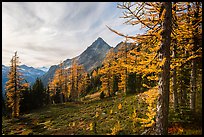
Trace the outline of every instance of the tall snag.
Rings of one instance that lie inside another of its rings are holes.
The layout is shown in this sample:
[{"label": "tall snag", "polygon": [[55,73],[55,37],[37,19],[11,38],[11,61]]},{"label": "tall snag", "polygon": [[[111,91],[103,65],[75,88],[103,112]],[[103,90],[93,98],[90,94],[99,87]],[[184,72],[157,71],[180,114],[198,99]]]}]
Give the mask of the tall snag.
[{"label": "tall snag", "polygon": [[159,88],[159,92],[157,106],[156,126],[156,133],[159,135],[164,135],[168,134],[168,123],[169,103],[169,89],[170,69],[170,52],[171,34],[172,14],[172,6],[171,2],[163,2],[162,5],[164,9],[161,14],[164,14],[164,20],[162,26],[162,31],[161,36],[162,38],[159,53],[159,59],[161,62],[164,61],[164,63],[161,67],[161,71],[159,75],[159,84],[158,82]]}]

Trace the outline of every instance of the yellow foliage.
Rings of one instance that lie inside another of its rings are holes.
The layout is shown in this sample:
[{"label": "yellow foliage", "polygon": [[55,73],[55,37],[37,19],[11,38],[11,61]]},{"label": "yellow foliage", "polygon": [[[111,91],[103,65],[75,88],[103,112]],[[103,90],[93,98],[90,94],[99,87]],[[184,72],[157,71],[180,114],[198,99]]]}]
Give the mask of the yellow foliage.
[{"label": "yellow foliage", "polygon": [[150,87],[146,84],[143,83],[142,85],[143,87],[152,88]]},{"label": "yellow foliage", "polygon": [[122,104],[121,103],[118,105],[118,109],[121,110],[122,108]]},{"label": "yellow foliage", "polygon": [[95,69],[92,74],[92,77],[96,77],[97,75],[97,73]]},{"label": "yellow foliage", "polygon": [[112,108],[110,111],[110,114],[114,113],[113,112]]},{"label": "yellow foliage", "polygon": [[24,129],[20,135],[28,135],[33,132],[31,129],[26,129],[25,131]]},{"label": "yellow foliage", "polygon": [[155,87],[141,94],[141,96],[145,97],[143,99],[147,104],[148,105],[147,110],[148,110],[146,114],[146,116],[149,118],[136,118],[135,122],[136,121],[137,121],[141,123],[142,125],[142,127],[150,127],[156,122],[153,120],[156,115],[156,111],[154,103],[158,95],[157,87]]},{"label": "yellow foliage", "polygon": [[19,57],[17,56],[17,52],[14,53],[16,54],[12,57],[11,62],[11,64],[10,69],[8,75],[8,81],[6,83],[6,88],[7,104],[9,108],[11,108],[12,117],[18,117],[20,112],[20,100],[21,100],[20,96],[20,92],[24,90],[29,86],[28,83],[22,84],[21,84],[23,80],[22,75],[19,71]]},{"label": "yellow foliage", "polygon": [[118,121],[112,129],[111,127],[111,132],[112,130],[111,135],[117,135],[118,132],[122,130],[123,130],[121,126],[120,127],[120,122]]},{"label": "yellow foliage", "polygon": [[161,62],[160,61],[159,66],[163,66],[166,61],[166,58],[163,58]]},{"label": "yellow foliage", "polygon": [[133,126],[137,121],[138,123],[137,112],[136,114],[136,109],[134,107],[133,113],[131,118],[133,122]]},{"label": "yellow foliage", "polygon": [[75,126],[75,122],[73,122],[72,126]]},{"label": "yellow foliage", "polygon": [[89,125],[90,127],[91,132],[93,129],[93,123],[90,123]]},{"label": "yellow foliage", "polygon": [[181,133],[183,133],[183,128],[179,127],[181,128],[178,128],[178,131]]},{"label": "yellow foliage", "polygon": [[[153,120],[151,120],[150,123],[142,125],[142,127],[150,127],[156,122]],[[148,120],[148,122],[149,122],[149,121]]]},{"label": "yellow foliage", "polygon": [[158,81],[158,75],[154,76],[148,76],[147,78],[148,80],[152,80],[153,82],[153,80]]},{"label": "yellow foliage", "polygon": [[99,115],[99,113],[97,111],[95,117],[97,118]]}]

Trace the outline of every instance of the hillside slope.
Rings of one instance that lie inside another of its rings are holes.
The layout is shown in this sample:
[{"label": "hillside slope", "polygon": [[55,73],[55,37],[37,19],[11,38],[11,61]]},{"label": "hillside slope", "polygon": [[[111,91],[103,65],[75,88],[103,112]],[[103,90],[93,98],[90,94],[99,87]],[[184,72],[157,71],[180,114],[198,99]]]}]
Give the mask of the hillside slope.
[{"label": "hillside slope", "polygon": [[[157,90],[153,89],[148,91],[137,95],[132,95],[124,97],[119,95],[118,97],[107,98],[103,100],[98,100],[86,102],[70,102],[63,104],[51,105],[34,111],[30,114],[25,114],[19,119],[10,120],[3,117],[2,126],[2,133],[6,135],[12,135],[10,134],[19,135],[26,135],[30,134],[37,135],[91,135],[98,134],[102,135],[115,134],[132,134],[139,135],[145,132],[145,134],[153,134],[151,130],[148,130],[152,128],[141,128],[140,125],[133,123],[134,119],[134,107],[137,111],[137,115],[140,117],[146,117],[144,115],[147,111],[147,106],[143,99],[150,97],[152,98],[152,95],[156,95]],[[169,134],[202,134],[202,126],[198,126],[199,123],[185,123],[181,126],[177,121],[177,128],[179,124],[179,131],[173,131]],[[96,124],[95,133],[94,130],[94,126],[92,126]],[[183,132],[179,132],[182,128]],[[192,127],[190,129],[186,126]],[[119,104],[121,104],[120,109]]]}]

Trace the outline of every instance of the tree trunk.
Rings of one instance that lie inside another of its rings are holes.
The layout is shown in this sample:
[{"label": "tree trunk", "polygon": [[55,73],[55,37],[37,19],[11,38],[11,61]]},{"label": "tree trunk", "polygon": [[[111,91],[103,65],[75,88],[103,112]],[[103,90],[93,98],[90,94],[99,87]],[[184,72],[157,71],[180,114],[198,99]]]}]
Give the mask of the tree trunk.
[{"label": "tree trunk", "polygon": [[[196,96],[196,71],[197,67],[196,69],[196,61],[194,58],[192,61],[191,79],[191,87],[190,102],[190,108],[192,112],[195,112],[195,108]],[[198,48],[198,40],[199,42],[198,35],[198,27],[194,30],[193,34],[194,32],[194,36],[193,40],[194,38],[193,52],[195,52]],[[195,20],[193,22],[194,26],[198,21],[196,20],[198,19],[199,9],[199,2],[196,2],[196,10],[194,14]]]},{"label": "tree trunk", "polygon": [[168,121],[169,103],[169,91],[170,65],[170,52],[171,34],[172,15],[172,6],[171,2],[162,2],[163,7],[164,5],[164,11],[162,12],[165,12],[164,19],[164,21],[162,25],[163,32],[161,34],[162,39],[160,47],[159,55],[160,63],[164,58],[165,60],[164,65],[161,66],[161,72],[159,75],[159,81],[158,85],[159,85],[158,91],[159,91],[157,107],[156,126],[156,134],[161,135],[167,135],[168,133]]},{"label": "tree trunk", "polygon": [[18,94],[19,94],[17,90],[18,90],[18,84],[17,69],[17,52],[15,52],[14,61],[13,59],[14,67],[14,81],[15,85],[14,86],[15,90],[14,93],[15,91],[14,96],[14,102],[13,113],[13,117],[18,117],[19,115],[19,103],[18,99],[19,101],[18,97],[19,98]]},{"label": "tree trunk", "polygon": [[[127,92],[127,74],[128,76],[127,72],[128,74],[127,68],[126,66],[125,69],[125,96]],[[127,64],[127,44],[125,40],[125,64]]]},{"label": "tree trunk", "polygon": [[[173,95],[174,109],[175,112],[178,112],[178,100],[177,85],[177,78],[176,67],[175,69],[174,67],[172,80],[173,84],[172,82],[173,90]],[[176,58],[176,44],[175,42],[173,53],[173,58]]]},{"label": "tree trunk", "polygon": [[193,113],[195,110],[195,104],[196,90],[196,63],[194,59],[192,62],[191,80],[191,87],[190,102],[190,108]]},{"label": "tree trunk", "polygon": [[[188,79],[189,74],[188,76],[189,72],[189,70],[184,66],[185,67],[181,68],[181,77],[180,82],[181,80],[180,87],[181,102],[181,108],[183,112],[186,110],[187,106],[187,92],[188,88],[187,87],[187,83],[189,86]],[[185,54],[185,58],[187,58],[187,54]],[[186,65],[188,65],[187,63]]]},{"label": "tree trunk", "polygon": [[[173,70],[172,84],[173,88],[173,97],[174,107],[174,111],[177,112],[179,111],[178,106],[178,99],[177,84],[177,72],[175,67]],[[176,56],[177,52],[176,54],[177,46],[177,41],[175,37],[173,40],[173,50],[172,55],[174,59],[178,56]],[[176,14],[176,6],[176,2],[174,2],[173,11],[174,9],[175,14]],[[175,15],[175,19],[177,22],[177,18],[176,15]],[[176,25],[175,26],[176,28]]]}]

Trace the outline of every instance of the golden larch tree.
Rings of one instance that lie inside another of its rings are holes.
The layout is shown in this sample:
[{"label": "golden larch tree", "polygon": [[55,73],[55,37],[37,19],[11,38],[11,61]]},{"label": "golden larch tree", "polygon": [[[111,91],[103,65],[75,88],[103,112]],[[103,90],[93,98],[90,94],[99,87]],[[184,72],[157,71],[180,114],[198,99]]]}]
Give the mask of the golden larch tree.
[{"label": "golden larch tree", "polygon": [[12,57],[11,62],[10,70],[8,74],[8,81],[6,83],[6,90],[7,102],[8,108],[11,108],[12,113],[12,117],[18,117],[20,113],[20,105],[21,95],[21,91],[25,90],[25,88],[29,86],[28,83],[23,83],[23,80],[22,75],[19,71],[19,57],[17,56],[17,52],[14,53],[16,54]]}]

